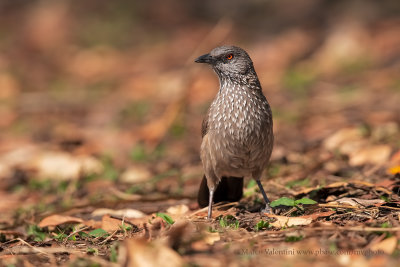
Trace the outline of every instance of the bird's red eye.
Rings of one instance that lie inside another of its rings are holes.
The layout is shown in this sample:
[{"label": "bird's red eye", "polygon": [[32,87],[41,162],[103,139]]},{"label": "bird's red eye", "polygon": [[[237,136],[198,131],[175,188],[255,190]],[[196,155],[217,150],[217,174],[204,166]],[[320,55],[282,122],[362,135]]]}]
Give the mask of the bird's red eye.
[{"label": "bird's red eye", "polygon": [[226,57],[226,59],[231,60],[233,58],[233,54],[228,54]]}]

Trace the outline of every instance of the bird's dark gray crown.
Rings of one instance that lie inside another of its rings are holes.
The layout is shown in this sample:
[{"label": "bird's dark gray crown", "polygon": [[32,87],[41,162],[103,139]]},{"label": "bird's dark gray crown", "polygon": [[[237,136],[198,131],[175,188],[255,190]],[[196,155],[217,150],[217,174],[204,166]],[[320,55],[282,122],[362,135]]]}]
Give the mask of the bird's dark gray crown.
[{"label": "bird's dark gray crown", "polygon": [[257,75],[254,69],[253,63],[250,57],[246,51],[241,48],[234,46],[221,46],[216,48],[215,48],[208,54],[203,55],[196,59],[196,62],[201,63],[206,63],[210,64],[219,77],[221,83],[225,82],[228,79],[235,83],[248,85],[251,88],[259,89],[260,86]]}]

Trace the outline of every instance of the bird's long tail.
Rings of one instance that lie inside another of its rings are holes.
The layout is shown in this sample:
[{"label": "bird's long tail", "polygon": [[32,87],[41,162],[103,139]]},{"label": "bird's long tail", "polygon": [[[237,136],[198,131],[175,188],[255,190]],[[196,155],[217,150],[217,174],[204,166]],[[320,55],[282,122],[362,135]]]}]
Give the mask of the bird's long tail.
[{"label": "bird's long tail", "polygon": [[[243,181],[244,181],[243,177],[222,177],[221,181],[220,181],[214,194],[214,203],[225,201],[232,202],[239,201],[243,194]],[[209,198],[209,190],[207,185],[207,181],[204,175],[198,192],[198,203],[200,207],[204,207],[208,206]]]}]

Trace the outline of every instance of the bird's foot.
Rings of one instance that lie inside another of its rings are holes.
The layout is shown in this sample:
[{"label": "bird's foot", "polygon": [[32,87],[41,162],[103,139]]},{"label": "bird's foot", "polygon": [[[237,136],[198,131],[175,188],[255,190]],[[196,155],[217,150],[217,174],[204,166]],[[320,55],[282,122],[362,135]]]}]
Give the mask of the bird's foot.
[{"label": "bird's foot", "polygon": [[272,209],[270,206],[271,205],[266,204],[265,208],[261,210],[262,213],[271,214],[273,214]]}]

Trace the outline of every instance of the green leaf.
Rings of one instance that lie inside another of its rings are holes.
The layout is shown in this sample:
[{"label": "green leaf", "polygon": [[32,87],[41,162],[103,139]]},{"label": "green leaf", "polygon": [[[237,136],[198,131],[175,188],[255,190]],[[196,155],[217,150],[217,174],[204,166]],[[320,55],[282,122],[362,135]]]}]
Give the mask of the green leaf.
[{"label": "green leaf", "polygon": [[99,249],[95,248],[88,247],[87,249],[87,253],[90,254],[98,255],[98,250]]},{"label": "green leaf", "polygon": [[77,233],[79,234],[78,235],[83,238],[86,238],[90,236],[86,233],[82,231]]},{"label": "green leaf", "polygon": [[296,205],[301,204],[305,205],[310,204],[317,204],[317,202],[311,199],[307,198],[303,198],[298,200],[297,200],[293,203]]},{"label": "green leaf", "polygon": [[76,241],[76,235],[75,234],[71,236],[67,239],[69,240]]},{"label": "green leaf", "polygon": [[89,233],[90,236],[98,238],[96,237],[99,237],[108,236],[108,232],[103,229],[99,228],[97,229],[96,229],[90,232]]},{"label": "green leaf", "polygon": [[255,229],[256,231],[260,231],[260,230],[269,228],[269,223],[270,222],[261,220],[256,224]]},{"label": "green leaf", "polygon": [[174,220],[168,215],[164,213],[156,213],[156,216],[161,218],[166,222],[171,225],[174,224]]},{"label": "green leaf", "polygon": [[118,243],[114,243],[111,247],[110,250],[111,248],[110,255],[110,261],[116,263],[118,259],[118,255],[117,250]]},{"label": "green leaf", "polygon": [[219,232],[218,231],[218,230],[213,228],[213,227],[210,226],[207,228],[208,232],[213,233]]},{"label": "green leaf", "polygon": [[56,234],[54,237],[54,239],[58,241],[62,241],[69,236],[67,236],[67,235],[63,233],[58,233],[60,234]]},{"label": "green leaf", "polygon": [[234,216],[230,215],[226,215],[226,216],[220,218],[219,220],[220,226],[225,228],[227,227],[231,227],[236,229],[239,228],[239,222]]},{"label": "green leaf", "polygon": [[27,230],[27,234],[34,237],[34,241],[42,241],[46,238],[46,234],[41,228],[36,225],[29,225]]},{"label": "green leaf", "polygon": [[286,206],[293,206],[291,207],[295,206],[295,201],[293,199],[285,197],[282,197],[276,200],[271,202],[270,206],[272,207],[276,207],[281,205]]}]

